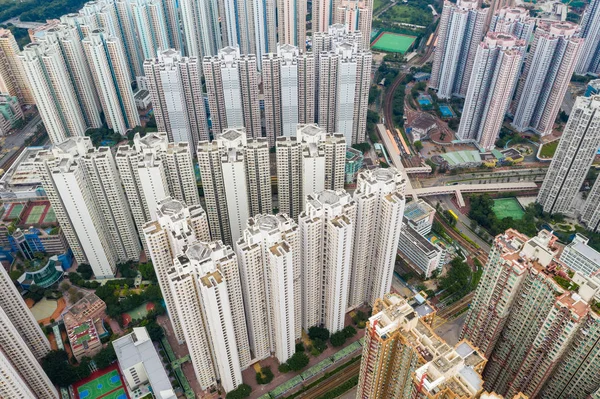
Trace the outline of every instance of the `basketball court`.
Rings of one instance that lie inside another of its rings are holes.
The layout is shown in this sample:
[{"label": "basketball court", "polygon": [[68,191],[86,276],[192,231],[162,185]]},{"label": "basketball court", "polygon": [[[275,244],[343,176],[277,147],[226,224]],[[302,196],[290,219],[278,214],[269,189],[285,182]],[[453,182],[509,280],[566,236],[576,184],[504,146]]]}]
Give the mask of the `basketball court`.
[{"label": "basketball court", "polygon": [[76,387],[75,389],[78,399],[128,399],[128,396],[125,391],[124,384],[118,370],[113,365],[110,370],[99,375],[98,372],[91,375],[92,379],[86,382],[83,379],[83,384]]}]

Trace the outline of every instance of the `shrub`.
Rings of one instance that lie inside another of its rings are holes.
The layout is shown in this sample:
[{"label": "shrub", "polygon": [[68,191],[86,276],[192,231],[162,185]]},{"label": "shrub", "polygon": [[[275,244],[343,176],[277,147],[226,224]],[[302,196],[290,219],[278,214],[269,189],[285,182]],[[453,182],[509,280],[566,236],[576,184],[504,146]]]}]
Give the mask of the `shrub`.
[{"label": "shrub", "polygon": [[289,365],[288,367],[287,363],[283,363],[278,367],[278,371],[282,373],[288,373],[290,370]]},{"label": "shrub", "polygon": [[319,338],[315,338],[313,341],[313,348],[317,349],[319,352],[320,353],[321,353],[327,348],[326,341],[322,340]]},{"label": "shrub", "polygon": [[258,371],[256,374],[256,380],[258,384],[267,384],[271,382],[273,380],[274,376],[270,368],[271,367],[263,367],[262,366],[260,374]]}]

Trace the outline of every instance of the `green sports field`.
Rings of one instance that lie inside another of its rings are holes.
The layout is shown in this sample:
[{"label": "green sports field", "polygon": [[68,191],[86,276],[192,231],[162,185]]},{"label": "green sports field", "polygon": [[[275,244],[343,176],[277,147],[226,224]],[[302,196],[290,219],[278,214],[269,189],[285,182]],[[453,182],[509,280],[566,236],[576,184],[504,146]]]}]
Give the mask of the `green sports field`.
[{"label": "green sports field", "polygon": [[46,208],[46,205],[36,205],[31,208],[31,209],[26,221],[26,224],[37,224],[41,222],[41,217],[43,213]]},{"label": "green sports field", "polygon": [[500,199],[495,199],[494,202],[493,209],[494,213],[498,219],[503,219],[509,217],[513,218],[515,220],[519,220],[523,218],[524,212],[521,206],[518,201],[514,198],[504,198]]},{"label": "green sports field", "polygon": [[[127,399],[123,389],[118,390],[106,396],[102,396],[120,387],[124,386],[117,370],[112,370],[112,371],[97,378],[77,388],[79,399],[96,399],[100,398],[115,399]],[[121,393],[121,395],[117,394]]]},{"label": "green sports field", "polygon": [[375,40],[371,46],[372,49],[390,52],[401,53],[406,53],[416,39],[416,37],[386,32],[384,32],[379,38]]}]

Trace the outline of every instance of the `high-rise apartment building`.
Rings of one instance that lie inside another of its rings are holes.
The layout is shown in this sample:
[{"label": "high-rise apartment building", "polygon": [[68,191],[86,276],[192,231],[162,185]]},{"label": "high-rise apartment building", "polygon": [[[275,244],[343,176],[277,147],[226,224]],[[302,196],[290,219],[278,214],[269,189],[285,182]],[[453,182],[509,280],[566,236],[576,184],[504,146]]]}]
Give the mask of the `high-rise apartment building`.
[{"label": "high-rise apartment building", "polygon": [[137,33],[137,37],[141,46],[142,54],[144,59],[154,58],[159,50],[165,51],[169,48],[169,42],[167,26],[163,6],[160,0],[129,0],[132,14]]},{"label": "high-rise apartment building", "polygon": [[88,136],[69,139],[62,143],[55,145],[52,149],[39,151],[34,161],[40,179],[63,231],[78,263],[89,263],[97,279],[115,276],[116,263],[139,259],[140,246],[131,215],[131,211],[125,198],[113,156],[108,146],[94,149]]},{"label": "high-rise apartment building", "polygon": [[0,28],[0,92],[9,94],[17,97],[22,104],[35,104],[35,101],[28,85],[27,77],[19,58],[19,47],[13,35],[10,30]]},{"label": "high-rise apartment building", "polygon": [[593,393],[600,388],[600,382],[597,378],[600,374],[600,310],[596,308],[590,310],[581,322],[581,326],[572,342],[571,346],[552,376],[548,379],[544,387],[539,394],[540,398],[556,399],[563,398],[593,398]]},{"label": "high-rise apartment building", "polygon": [[466,341],[461,341],[453,348],[435,333],[430,324],[434,314],[432,308],[414,298],[408,300],[396,294],[387,294],[375,302],[372,315],[367,323],[356,399],[414,398],[425,399],[444,397],[477,398],[482,390],[482,380],[481,373],[487,361],[473,345]]},{"label": "high-rise apartment building", "polygon": [[239,47],[241,54],[248,55],[252,54],[256,56],[258,69],[261,70],[261,63],[263,55],[272,52],[276,52],[277,47],[276,16],[276,0],[248,0],[242,2],[222,1],[223,6],[222,9],[225,15],[221,15],[223,35],[223,40],[226,46]]},{"label": "high-rise apartment building", "polygon": [[378,299],[390,291],[400,235],[405,204],[404,192],[406,183],[402,174],[395,168],[381,168],[362,172],[358,176],[356,189],[353,198],[357,206],[357,214],[354,226],[354,233],[353,258],[348,301],[348,307],[353,308],[367,303],[371,305]]},{"label": "high-rise apartment building", "polygon": [[517,40],[514,36],[504,33],[490,32],[478,46],[467,92],[464,106],[457,135],[461,140],[476,142],[479,148],[483,150],[489,150],[493,149],[503,123],[506,112],[510,104],[521,68],[526,45],[525,40]]},{"label": "high-rise apartment building", "polygon": [[596,231],[600,231],[600,183],[597,179],[588,194],[583,210],[580,215],[580,221],[584,223],[589,230]]},{"label": "high-rise apartment building", "polygon": [[331,49],[325,48],[318,55],[318,124],[328,132],[342,133],[346,138],[348,145],[365,141],[366,127],[366,117],[368,105],[368,96],[372,59],[372,55],[370,51],[362,49],[362,40],[354,40],[341,36],[339,41],[337,37],[331,39]]},{"label": "high-rise apartment building", "polygon": [[568,22],[538,21],[535,35],[525,65],[523,73],[520,78],[515,97],[513,115],[514,113],[513,125],[517,130],[522,131],[530,130],[541,135],[550,134],[557,115],[579,56],[583,39],[578,37],[579,31],[578,25]]},{"label": "high-rise apartment building", "polygon": [[214,386],[219,382],[226,392],[233,390],[242,383],[241,371],[249,365],[251,359],[246,326],[237,258],[231,247],[223,245],[220,241],[206,242],[197,241],[185,247],[183,252],[175,257],[173,266],[168,271],[169,282],[177,312],[172,316],[179,318],[190,354],[190,358],[198,381],[202,389]]},{"label": "high-rise apartment building", "polygon": [[277,53],[270,53],[263,56],[262,65],[262,78],[264,98],[264,107],[266,134],[270,146],[275,145],[276,138],[282,136],[291,136],[295,134],[298,124],[314,123],[314,95],[315,91],[314,66],[314,58],[311,53],[301,54],[298,48],[291,45],[278,45]]},{"label": "high-rise apartment building", "polygon": [[493,16],[497,14],[501,9],[506,8],[513,8],[517,5],[515,0],[491,0],[489,4],[490,4],[490,9],[487,16],[486,23],[486,27],[490,27],[491,31],[491,26],[490,22],[492,21]]},{"label": "high-rise apartment building", "polygon": [[348,300],[348,294],[352,269],[352,253],[357,207],[356,203],[346,191],[325,190],[314,194],[307,195],[305,209],[298,218],[301,243],[302,280],[303,316],[302,326],[306,330],[313,326],[325,326],[332,334],[343,329]]},{"label": "high-rise apartment building", "polygon": [[[576,367],[583,374],[589,363],[581,358],[582,347],[588,347],[595,342],[592,335],[587,343],[580,342],[589,333],[582,330],[590,315],[594,320],[598,317],[590,313],[590,300],[599,293],[597,284],[581,283],[581,288],[572,282],[557,257],[559,250],[556,244],[557,238],[544,229],[531,239],[513,230],[507,230],[504,234],[497,236],[492,250],[463,328],[462,336],[480,347],[483,353],[490,354],[489,361],[484,372],[485,388],[510,397],[522,392],[529,397],[537,397],[544,388],[551,395],[568,389],[565,380],[573,377]],[[556,390],[543,387],[552,375]],[[567,373],[558,373],[558,368],[568,365]],[[541,395],[540,397],[563,397]],[[570,288],[579,292],[569,292]],[[588,394],[592,390],[588,385]]]},{"label": "high-rise apartment building", "polygon": [[515,36],[518,40],[523,40],[528,44],[531,42],[536,23],[536,19],[529,16],[529,10],[521,7],[504,7],[493,13],[491,11],[488,15],[492,15],[489,31],[494,32],[502,33]]},{"label": "high-rise apartment building", "polygon": [[105,6],[100,9],[98,17],[102,18],[99,24],[99,28],[103,28],[106,34],[118,38],[121,44],[123,55],[127,61],[125,65],[128,69],[130,82],[135,81],[136,77],[143,76],[143,71],[142,66],[144,58],[141,43],[142,38],[138,39],[138,33],[132,11],[133,3],[131,0],[115,0],[104,2]]},{"label": "high-rise apartment building", "polygon": [[184,48],[183,37],[181,29],[181,24],[179,12],[179,5],[177,0],[158,0],[163,9],[163,13],[165,20],[169,42],[169,46],[166,48],[173,48],[183,54],[184,52]]},{"label": "high-rise apartment building", "polygon": [[213,135],[217,135],[227,128],[245,128],[249,138],[257,138],[262,137],[261,119],[258,84],[259,80],[255,55],[241,55],[238,47],[227,47],[220,50],[217,56],[205,57],[203,61],[203,70],[205,79],[212,125]]},{"label": "high-rise apartment building", "polygon": [[235,246],[238,259],[245,306],[249,340],[253,359],[264,359],[274,354],[280,363],[286,362],[295,352],[295,340],[301,338],[301,284],[300,237],[297,224],[288,216],[284,214],[275,215],[258,215],[248,220],[246,228]]},{"label": "high-rise apartment building", "polygon": [[298,125],[295,137],[279,137],[276,141],[276,150],[279,211],[296,219],[304,207],[306,196],[324,190],[341,190],[344,186],[344,168],[345,164],[346,140],[341,134],[327,134],[325,130],[314,124]]},{"label": "high-rise apartment building", "polygon": [[[573,202],[579,191],[596,154],[597,149],[600,145],[600,95],[591,97],[578,97],[576,100],[549,168],[537,197],[536,201],[543,206],[544,211],[552,213],[565,213],[571,211]],[[591,225],[598,222],[594,211],[597,204],[590,204],[584,211],[584,220]]]},{"label": "high-rise apartment building", "polygon": [[37,43],[32,43],[27,45],[21,55],[22,64],[27,74],[29,83],[50,140],[54,144],[58,144],[70,137],[83,136],[87,127],[82,110],[79,105],[78,98],[64,60],[61,49],[57,46],[53,46]]},{"label": "high-rise apartment building", "polygon": [[6,323],[10,323],[13,328],[17,330],[19,335],[31,353],[36,359],[40,359],[48,354],[51,349],[49,342],[35,318],[27,306],[24,300],[9,275],[3,267],[0,271],[0,308],[7,319]]},{"label": "high-rise apartment building", "polygon": [[456,4],[446,1],[444,4],[439,26],[438,41],[434,56],[434,61],[429,86],[437,91],[437,97],[445,99],[455,96],[463,97],[466,95],[478,47],[485,33],[485,23],[489,9],[481,9],[477,0],[459,0]]},{"label": "high-rise apartment building", "polygon": [[277,11],[278,43],[292,45],[298,47],[300,51],[304,51],[306,47],[306,28],[307,2],[302,0],[277,0]]},{"label": "high-rise apartment building", "polygon": [[35,36],[36,42],[44,43],[52,49],[51,51],[58,51],[62,53],[63,58],[68,75],[71,80],[72,84],[79,107],[84,118],[85,123],[87,128],[97,128],[101,126],[101,122],[99,111],[101,108],[98,96],[88,63],[85,56],[79,33],[76,27],[60,23],[61,24],[53,24],[51,28],[43,32],[43,35]]},{"label": "high-rise apartment building", "polygon": [[170,197],[165,197],[158,202],[153,212],[155,216],[153,220],[143,225],[142,229],[147,247],[147,250],[152,261],[168,312],[172,317],[170,318],[176,338],[182,344],[185,340],[185,336],[181,322],[177,316],[177,310],[174,295],[171,291],[169,283],[168,271],[173,265],[173,259],[182,254],[187,246],[197,241],[210,242],[210,237],[207,217],[203,208],[199,205],[185,206],[182,202],[175,200]]},{"label": "high-rise apartment building", "polygon": [[141,124],[130,84],[127,60],[121,42],[117,37],[109,35],[102,29],[96,29],[82,40],[83,45],[100,98],[101,105],[109,128],[112,128],[115,132],[123,135],[129,130]]},{"label": "high-rise apartment building", "polygon": [[243,128],[237,129],[226,129],[211,142],[204,141],[199,143],[197,149],[198,161],[212,238],[227,243],[235,243],[241,235],[247,220],[254,215],[266,213],[272,213],[272,201],[269,159],[269,147],[266,139],[247,139]]},{"label": "high-rise apartment building", "polygon": [[[23,338],[23,334],[28,332],[16,328],[12,322],[12,318],[8,316],[3,307],[0,307],[0,380],[0,395],[7,398],[38,398],[59,399],[59,394]],[[25,314],[21,313],[17,317],[33,317],[19,295],[19,299],[25,306]],[[35,326],[47,346],[49,351],[49,344],[39,326]],[[0,273],[6,273],[2,269]]]},{"label": "high-rise apartment building", "polygon": [[[211,56],[216,55],[219,49],[222,48],[221,33],[219,26],[220,3],[216,0],[211,0],[199,2],[194,0],[182,0],[178,2],[185,46],[185,55],[201,59],[206,56]],[[225,15],[221,12],[221,16]]]},{"label": "high-rise apartment building", "polygon": [[363,42],[362,44],[364,49],[368,49],[370,46],[373,4],[373,0],[338,0],[336,3],[336,8],[334,11],[334,23],[346,25],[349,32],[360,31],[362,35]]},{"label": "high-rise apartment building", "polygon": [[336,0],[315,0],[312,4],[312,30],[313,34],[316,32],[326,32],[333,22]]},{"label": "high-rise apartment building", "polygon": [[575,72],[579,74],[584,74],[588,73],[597,74],[600,72],[600,1],[595,0],[588,3],[581,21],[581,28],[580,37],[584,38],[584,42],[582,46],[581,55],[576,65]]},{"label": "high-rise apartment building", "polygon": [[166,133],[151,133],[142,138],[136,133],[133,146],[126,145],[118,147],[115,159],[119,173],[127,198],[132,210],[134,220],[143,243],[145,239],[142,235],[143,227],[147,222],[156,219],[156,212],[159,201],[167,197],[172,197],[188,206],[196,205],[200,203],[190,143],[185,142],[169,143]]},{"label": "high-rise apartment building", "polygon": [[166,132],[170,142],[179,142],[184,141],[190,143],[194,149],[199,141],[209,140],[209,133],[201,83],[201,65],[199,59],[195,57],[182,57],[180,52],[173,49],[167,49],[159,52],[157,58],[146,59],[144,63],[144,72],[148,82],[148,88],[151,95],[153,108],[158,130]]}]

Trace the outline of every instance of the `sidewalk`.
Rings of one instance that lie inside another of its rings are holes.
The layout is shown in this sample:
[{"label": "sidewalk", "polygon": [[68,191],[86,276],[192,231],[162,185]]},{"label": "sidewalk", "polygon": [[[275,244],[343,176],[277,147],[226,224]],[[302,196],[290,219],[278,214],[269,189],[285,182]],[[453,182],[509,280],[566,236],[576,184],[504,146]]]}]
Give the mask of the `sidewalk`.
[{"label": "sidewalk", "polygon": [[[304,352],[309,356],[309,363],[304,369],[299,372],[290,372],[283,374],[278,371],[279,363],[275,357],[271,357],[257,362],[263,367],[270,366],[274,376],[273,380],[269,384],[263,385],[257,384],[256,380],[254,368],[250,367],[242,372],[243,382],[247,384],[253,389],[249,399],[256,399],[269,392],[304,372],[320,362],[326,359],[364,337],[365,329],[359,329],[353,325],[352,320],[349,314],[346,314],[345,326],[351,325],[355,327],[357,331],[356,335],[346,341],[342,347],[334,348],[328,341],[328,346],[326,350],[317,357],[313,357],[308,351]],[[320,373],[310,378],[308,382],[309,383],[319,378],[325,373],[334,369],[348,361],[351,357],[338,361],[338,362],[324,370]],[[299,389],[295,388],[289,392]]]}]

